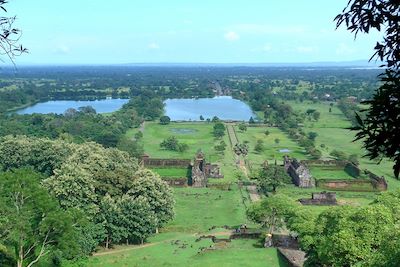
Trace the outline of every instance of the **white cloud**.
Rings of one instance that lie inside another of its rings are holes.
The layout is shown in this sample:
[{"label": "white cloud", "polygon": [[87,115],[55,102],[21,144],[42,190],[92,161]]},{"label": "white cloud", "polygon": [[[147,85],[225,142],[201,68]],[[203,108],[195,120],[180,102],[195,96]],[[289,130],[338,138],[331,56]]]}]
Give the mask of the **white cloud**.
[{"label": "white cloud", "polygon": [[242,33],[257,34],[303,34],[306,30],[303,26],[293,25],[280,25],[260,24],[239,24],[233,27],[233,28]]},{"label": "white cloud", "polygon": [[159,44],[158,44],[154,42],[153,42],[149,44],[148,47],[149,49],[156,50],[160,49],[160,48]]},{"label": "white cloud", "polygon": [[340,43],[337,48],[336,50],[336,54],[339,55],[349,55],[354,53],[355,51],[356,50],[352,48],[344,43]]},{"label": "white cloud", "polygon": [[224,38],[229,41],[235,41],[239,39],[240,39],[240,37],[237,33],[233,31],[230,31],[224,34]]},{"label": "white cloud", "polygon": [[70,47],[64,44],[62,44],[58,45],[54,50],[54,53],[59,54],[63,54],[63,55],[71,53],[70,52]]}]

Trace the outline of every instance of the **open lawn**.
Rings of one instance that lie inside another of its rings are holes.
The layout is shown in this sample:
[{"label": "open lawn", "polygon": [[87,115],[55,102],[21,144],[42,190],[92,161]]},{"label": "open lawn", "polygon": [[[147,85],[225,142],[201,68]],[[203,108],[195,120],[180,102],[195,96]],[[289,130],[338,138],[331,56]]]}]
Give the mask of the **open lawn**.
[{"label": "open lawn", "polygon": [[346,172],[343,170],[345,169],[342,169],[326,168],[322,167],[310,167],[310,172],[313,177],[318,180],[319,179],[353,179],[355,178],[351,176]]},{"label": "open lawn", "polygon": [[[249,146],[249,153],[247,157],[246,157],[252,165],[258,165],[262,164],[266,159],[271,163],[276,159],[278,163],[282,163],[284,155],[288,155],[295,158],[300,159],[307,159],[307,155],[305,154],[304,149],[300,147],[297,143],[289,138],[286,133],[282,132],[280,129],[273,127],[247,127],[247,130],[243,132],[239,130],[237,126],[235,128],[239,141],[239,142],[243,143],[247,141]],[[257,140],[262,140],[265,150],[259,153],[254,150]],[[289,152],[280,152],[280,150],[284,150],[289,149]],[[265,135],[265,130],[269,130],[269,135]],[[279,143],[275,143],[275,139],[279,139]]]},{"label": "open lawn", "polygon": [[[245,223],[251,226],[245,217],[245,211],[238,188],[234,187],[232,191],[224,191],[213,189],[175,188],[174,193],[176,201],[176,219],[160,231],[161,233],[150,238],[144,246],[119,246],[116,250],[104,251],[86,261],[87,266],[111,266],[172,266],[176,267],[193,266],[266,266],[287,266],[274,248],[268,249],[262,248],[259,240],[233,240],[232,242],[214,243],[209,239],[197,240],[200,235],[212,234],[222,238],[229,236],[229,231],[221,227],[225,225],[236,226]],[[213,230],[209,229],[214,226],[218,227]],[[207,247],[211,250],[203,250]]]},{"label": "open lawn", "polygon": [[[216,154],[214,147],[214,143],[217,143],[212,133],[213,124],[209,123],[171,123],[167,125],[161,125],[155,122],[147,122],[143,134],[143,138],[141,142],[144,144],[144,149],[147,154],[154,158],[169,158],[192,159],[197,151],[200,149],[208,156]],[[188,150],[183,152],[171,151],[159,148],[162,141],[171,136],[175,136],[179,141],[188,145]]]},{"label": "open lawn", "polygon": [[[331,107],[330,104],[332,102],[326,102],[314,103],[311,101],[306,101],[302,102],[298,101],[286,101],[293,109],[294,111],[298,111],[304,113],[309,109],[313,109],[321,113],[318,122],[313,119],[306,118],[305,123],[305,127],[314,128],[343,128],[350,127],[351,124],[341,111],[335,104]],[[329,112],[330,106],[331,108],[331,112]]]},{"label": "open lawn", "polygon": [[151,170],[158,174],[162,177],[187,177],[188,175],[188,169],[186,168],[152,168]]}]

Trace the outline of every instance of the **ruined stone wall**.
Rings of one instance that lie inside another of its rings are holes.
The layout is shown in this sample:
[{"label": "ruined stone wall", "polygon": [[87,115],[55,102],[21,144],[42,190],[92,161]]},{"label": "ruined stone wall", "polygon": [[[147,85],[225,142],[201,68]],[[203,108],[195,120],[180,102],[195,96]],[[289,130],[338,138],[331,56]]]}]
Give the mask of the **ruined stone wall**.
[{"label": "ruined stone wall", "polygon": [[162,180],[166,182],[169,186],[176,187],[187,187],[188,185],[188,178],[184,177],[180,178],[175,178],[163,177]]},{"label": "ruined stone wall", "polygon": [[312,198],[308,199],[299,199],[299,202],[304,205],[337,205],[336,194],[335,192],[321,192],[319,193],[312,193]]},{"label": "ruined stone wall", "polygon": [[317,185],[318,187],[330,190],[343,191],[351,191],[366,192],[387,191],[387,182],[383,179],[379,180],[369,179],[364,179],[342,180],[336,180],[326,179],[324,180],[318,180]]},{"label": "ruined stone wall", "polygon": [[144,167],[186,167],[190,166],[191,162],[190,160],[182,159],[165,159],[147,158],[143,158],[142,161],[142,163]]},{"label": "ruined stone wall", "polygon": [[345,160],[303,160],[299,162],[308,166],[322,166],[320,165],[327,166],[335,166],[342,167],[346,166],[349,162]]}]

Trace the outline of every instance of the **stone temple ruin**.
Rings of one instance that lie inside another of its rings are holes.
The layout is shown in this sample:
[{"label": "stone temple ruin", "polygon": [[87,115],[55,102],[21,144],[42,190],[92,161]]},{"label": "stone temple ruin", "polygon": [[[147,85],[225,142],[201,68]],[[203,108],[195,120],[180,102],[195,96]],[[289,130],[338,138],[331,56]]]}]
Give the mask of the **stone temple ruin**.
[{"label": "stone temple ruin", "polygon": [[205,156],[203,152],[200,151],[196,153],[195,157],[192,161],[188,159],[170,159],[150,158],[150,156],[146,154],[142,156],[142,160],[141,162],[142,166],[150,168],[182,168],[189,169],[191,175],[188,177],[173,178],[161,177],[166,181],[172,186],[186,186],[190,185],[197,188],[202,187],[206,187],[209,178],[225,178],[221,173],[220,168],[218,164],[212,164],[206,161]]},{"label": "stone temple ruin", "polygon": [[205,187],[207,186],[208,178],[221,178],[225,177],[220,173],[220,167],[216,164],[207,163],[205,159],[205,156],[203,152],[199,151],[196,155],[192,164],[192,176],[191,174],[192,182],[192,187]]},{"label": "stone temple ruin", "polygon": [[315,187],[315,180],[311,175],[308,168],[304,164],[297,161],[296,159],[292,159],[288,156],[284,156],[284,167],[286,171],[292,179],[292,182],[297,186],[303,188],[311,188]]},{"label": "stone temple ruin", "polygon": [[312,193],[312,197],[309,199],[308,197],[307,199],[305,198],[299,200],[300,203],[304,205],[337,205],[336,193],[334,192],[327,192],[323,191],[325,192],[316,193]]}]

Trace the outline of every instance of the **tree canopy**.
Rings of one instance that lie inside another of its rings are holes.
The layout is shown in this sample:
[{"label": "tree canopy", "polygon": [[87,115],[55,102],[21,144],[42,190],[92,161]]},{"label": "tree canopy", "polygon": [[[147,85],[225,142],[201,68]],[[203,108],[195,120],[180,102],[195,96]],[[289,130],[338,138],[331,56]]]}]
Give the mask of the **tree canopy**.
[{"label": "tree canopy", "polygon": [[400,6],[398,1],[388,0],[350,0],[346,8],[335,19],[339,28],[344,23],[348,30],[354,33],[356,37],[360,33],[368,33],[372,30],[384,31],[383,40],[377,42],[374,48],[375,52],[371,58],[371,60],[375,58],[383,62],[382,66],[386,67],[385,72],[380,75],[381,85],[376,92],[372,99],[364,102],[370,106],[365,110],[366,114],[365,120],[359,115],[356,116],[358,125],[352,128],[357,131],[356,140],[362,139],[368,152],[368,156],[372,159],[377,158],[388,157],[394,161],[394,173],[397,178],[400,172],[400,100],[399,102],[400,92]]}]

